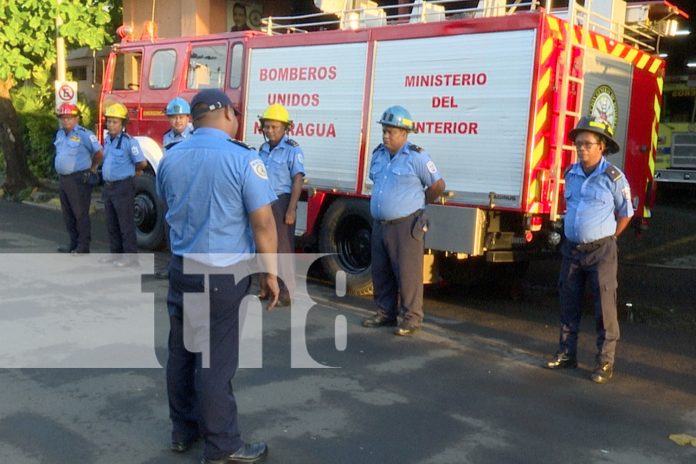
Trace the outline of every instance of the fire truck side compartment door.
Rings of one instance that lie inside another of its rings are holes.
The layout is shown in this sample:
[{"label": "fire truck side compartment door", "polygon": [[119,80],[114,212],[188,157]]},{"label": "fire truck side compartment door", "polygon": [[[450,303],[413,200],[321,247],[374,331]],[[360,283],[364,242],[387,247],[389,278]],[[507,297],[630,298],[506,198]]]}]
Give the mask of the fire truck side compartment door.
[{"label": "fire truck side compartment door", "polygon": [[304,165],[312,187],[336,189],[340,191],[355,192],[360,148],[362,115],[366,74],[366,62],[367,46],[365,42],[335,44],[313,45],[250,49],[249,74],[245,109],[247,116],[243,131],[245,142],[258,147],[264,142],[257,118],[269,104],[280,103],[288,109],[294,124],[290,137],[298,142],[304,153]]},{"label": "fire truck side compartment door", "polygon": [[482,255],[484,251],[483,247],[486,215],[483,210],[478,208],[458,207],[431,204],[426,207],[426,214],[429,219],[430,227],[425,237],[425,248],[429,249],[461,253],[466,253],[472,256]]},{"label": "fire truck side compartment door", "polygon": [[[497,205],[508,208],[520,208],[523,194],[533,77],[536,29],[479,33],[378,41],[375,53],[371,111],[368,129],[368,153],[383,140],[378,122],[384,109],[393,105],[403,105],[411,114],[418,132],[410,135],[409,140],[422,147],[432,158],[454,196],[451,201],[484,207],[488,207],[490,191],[496,192]],[[367,159],[365,176],[366,180],[370,164]],[[367,180],[365,191],[370,188]]]}]

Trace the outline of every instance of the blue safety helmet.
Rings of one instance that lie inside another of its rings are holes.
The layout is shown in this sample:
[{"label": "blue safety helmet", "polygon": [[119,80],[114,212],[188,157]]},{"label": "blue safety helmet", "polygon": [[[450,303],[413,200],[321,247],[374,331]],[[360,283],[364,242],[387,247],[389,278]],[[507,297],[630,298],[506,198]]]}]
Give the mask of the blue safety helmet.
[{"label": "blue safety helmet", "polygon": [[414,122],[409,112],[401,106],[392,106],[385,110],[379,122],[379,124],[400,128],[410,131],[415,131]]},{"label": "blue safety helmet", "polygon": [[190,115],[191,111],[189,103],[184,99],[180,97],[177,97],[168,102],[165,112],[166,116],[185,115]]}]

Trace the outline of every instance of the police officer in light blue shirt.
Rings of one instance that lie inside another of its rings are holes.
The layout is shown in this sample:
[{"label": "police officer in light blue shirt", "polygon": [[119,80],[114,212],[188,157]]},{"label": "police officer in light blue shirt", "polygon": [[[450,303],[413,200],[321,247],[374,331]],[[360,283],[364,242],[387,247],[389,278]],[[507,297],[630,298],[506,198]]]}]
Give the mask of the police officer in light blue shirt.
[{"label": "police officer in light blue shirt", "polygon": [[[238,130],[237,118],[230,99],[220,89],[207,89],[199,92],[193,99],[191,106],[195,130],[191,137],[168,150],[159,167],[157,175],[157,191],[168,207],[166,219],[170,227],[170,239],[172,258],[170,263],[168,305],[170,320],[169,351],[167,366],[167,382],[172,430],[171,450],[184,453],[199,436],[205,439],[203,463],[218,462],[257,462],[267,454],[268,448],[264,442],[246,444],[242,441],[237,421],[237,408],[231,383],[237,367],[239,352],[239,305],[249,290],[250,278],[234,275],[227,267],[249,258],[248,254],[258,251],[270,273],[265,276],[270,299],[269,310],[277,302],[279,290],[276,276],[275,256],[277,241],[271,203],[276,200],[263,164],[254,151],[231,138]],[[209,293],[209,368],[202,368],[201,353],[191,353],[184,344],[184,319],[189,329],[191,316],[199,308],[182,305],[184,292],[202,292],[205,288],[206,276],[183,273],[183,257],[189,254],[198,254],[189,258],[208,265]]]},{"label": "police officer in light blue shirt", "polygon": [[189,137],[193,131],[193,127],[190,121],[190,106],[187,101],[180,97],[175,97],[166,105],[165,113],[170,124],[170,129],[165,132],[163,136],[162,145],[165,151],[180,142]]},{"label": "police officer in light blue shirt", "polygon": [[[304,154],[298,143],[288,137],[287,132],[292,128],[292,121],[286,108],[276,103],[269,106],[259,118],[265,141],[259,149],[259,155],[265,165],[274,191],[278,197],[272,206],[278,237],[278,253],[283,254],[279,260],[279,271],[282,277],[279,306],[286,306],[290,304],[290,296],[294,290],[295,284],[294,262],[289,255],[294,252],[294,247],[297,205],[301,195],[304,175]],[[264,299],[268,296],[266,290],[262,287],[259,294],[259,298]]]},{"label": "police officer in light blue shirt", "polygon": [[54,161],[54,166],[59,176],[60,198],[63,217],[70,239],[69,246],[59,246],[58,251],[76,254],[81,253],[90,253],[91,227],[89,213],[92,189],[97,183],[97,169],[102,159],[102,148],[93,132],[78,125],[79,110],[77,106],[69,103],[64,103],[58,109],[57,114],[62,128],[57,131],[54,143],[56,153]]},{"label": "police officer in light blue shirt", "polygon": [[420,327],[423,317],[423,282],[422,277],[424,236],[427,229],[427,219],[424,214],[425,205],[436,200],[445,189],[445,183],[431,158],[419,147],[408,141],[408,133],[414,130],[414,123],[409,112],[401,106],[392,106],[384,112],[379,122],[382,126],[383,142],[373,151],[369,174],[373,184],[370,208],[374,221],[371,240],[372,274],[374,290],[374,299],[378,309],[375,315],[362,321],[364,327],[396,326],[399,309],[404,318],[394,331],[396,335],[405,336],[412,335]]},{"label": "police officer in light blue shirt", "polygon": [[[118,266],[126,266],[138,264],[133,254],[137,253],[137,243],[134,216],[135,189],[134,176],[141,173],[148,165],[138,141],[124,131],[127,124],[128,112],[127,108],[122,103],[114,103],[107,107],[104,114],[107,133],[104,142],[104,159],[102,170],[104,185],[102,192],[107,229],[109,235],[111,256],[102,259],[102,262],[112,262]],[[129,254],[130,256],[119,257],[115,254]]]},{"label": "police officer in light blue shirt", "polygon": [[559,291],[561,312],[559,349],[554,358],[546,363],[546,367],[552,369],[577,367],[577,342],[586,286],[589,285],[594,301],[594,312],[597,334],[596,366],[590,379],[600,384],[612,379],[616,345],[619,338],[619,328],[616,303],[617,293],[617,238],[627,227],[633,214],[630,187],[623,173],[605,159],[603,155],[619,152],[620,147],[614,139],[612,126],[605,121],[584,116],[569,134],[577,149],[578,162],[570,166],[565,175],[565,197],[567,209],[564,219],[565,241],[561,245],[562,262],[559,280]]}]

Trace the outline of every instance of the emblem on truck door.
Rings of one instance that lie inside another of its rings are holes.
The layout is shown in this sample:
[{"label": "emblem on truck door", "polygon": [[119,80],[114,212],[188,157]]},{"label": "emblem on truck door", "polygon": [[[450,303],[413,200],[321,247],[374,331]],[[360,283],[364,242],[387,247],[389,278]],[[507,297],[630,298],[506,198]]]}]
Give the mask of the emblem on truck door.
[{"label": "emblem on truck door", "polygon": [[597,118],[610,125],[615,133],[618,119],[618,105],[615,93],[611,87],[607,85],[601,85],[595,89],[590,100],[590,113],[596,120]]}]

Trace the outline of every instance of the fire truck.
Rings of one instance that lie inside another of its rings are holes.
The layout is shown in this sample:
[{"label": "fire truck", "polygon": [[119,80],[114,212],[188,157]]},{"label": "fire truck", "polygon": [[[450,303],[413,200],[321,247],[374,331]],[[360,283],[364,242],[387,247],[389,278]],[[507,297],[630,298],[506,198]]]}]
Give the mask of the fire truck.
[{"label": "fire truck", "polygon": [[658,149],[656,165],[656,180],[667,185],[694,185],[696,181],[696,79],[685,76],[671,76],[665,80],[664,91],[664,102],[658,140]]},{"label": "fire truck", "polygon": [[371,291],[370,262],[371,223],[369,198],[372,186],[368,174],[372,150],[381,142],[380,114],[390,105],[403,105],[413,114],[417,131],[410,139],[430,154],[447,183],[447,190],[437,202],[426,207],[430,225],[425,242],[424,282],[466,275],[466,270],[502,263],[522,263],[557,246],[561,239],[564,204],[563,173],[577,156],[566,135],[582,115],[591,114],[610,123],[623,150],[608,159],[624,171],[630,183],[638,226],[649,218],[664,64],[656,55],[648,33],[608,14],[593,22],[593,12],[572,2],[560,11],[541,8],[537,2],[493,2],[482,9],[446,9],[443,2],[417,0],[406,14],[388,14],[376,6],[339,12],[337,28],[318,18],[266,18],[267,30],[226,33],[192,37],[132,40],[126,34],[110,53],[100,100],[100,115],[110,102],[122,102],[129,110],[129,132],[139,138],[149,162],[148,174],[137,178],[136,219],[140,247],[155,248],[163,242],[162,204],[155,194],[154,181],[162,154],[160,141],[168,126],[163,110],[170,99],[179,95],[189,101],[201,88],[223,88],[241,113],[237,138],[254,147],[264,142],[257,118],[268,104],[280,103],[288,108],[294,123],[291,136],[303,147],[307,180],[298,213],[297,229],[302,246],[327,254],[322,263],[329,275],[344,271],[350,294],[366,294]]}]

